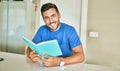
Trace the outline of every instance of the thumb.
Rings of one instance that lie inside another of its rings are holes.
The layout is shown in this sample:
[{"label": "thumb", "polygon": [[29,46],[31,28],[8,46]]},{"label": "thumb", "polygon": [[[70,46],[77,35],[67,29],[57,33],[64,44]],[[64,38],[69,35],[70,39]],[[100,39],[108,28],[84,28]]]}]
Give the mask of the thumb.
[{"label": "thumb", "polygon": [[52,58],[48,55],[49,54],[43,53],[43,57],[44,55],[46,59]]}]

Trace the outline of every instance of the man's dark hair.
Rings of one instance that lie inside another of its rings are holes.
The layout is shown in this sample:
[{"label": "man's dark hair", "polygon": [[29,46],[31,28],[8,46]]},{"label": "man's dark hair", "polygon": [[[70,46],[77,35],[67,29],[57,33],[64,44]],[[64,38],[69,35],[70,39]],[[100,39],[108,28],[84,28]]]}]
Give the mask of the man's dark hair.
[{"label": "man's dark hair", "polygon": [[58,9],[56,5],[52,3],[48,3],[44,4],[41,8],[41,14],[46,11],[50,9],[51,8],[55,8],[57,12],[58,13],[59,13]]}]

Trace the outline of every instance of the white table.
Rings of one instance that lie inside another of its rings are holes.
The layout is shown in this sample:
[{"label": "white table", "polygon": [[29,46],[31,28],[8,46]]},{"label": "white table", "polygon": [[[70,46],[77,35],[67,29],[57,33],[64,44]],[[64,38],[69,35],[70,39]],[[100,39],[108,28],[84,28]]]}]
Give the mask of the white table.
[{"label": "white table", "polygon": [[55,66],[57,67],[45,67],[44,64],[43,66],[41,62],[35,63],[31,62],[28,58],[27,60],[25,55],[24,55],[9,53],[4,52],[0,52],[0,57],[4,58],[4,61],[1,61],[0,64],[0,71],[120,71],[120,69],[119,69],[108,67],[97,65],[88,64],[80,63],[75,64],[67,65],[63,67]]}]

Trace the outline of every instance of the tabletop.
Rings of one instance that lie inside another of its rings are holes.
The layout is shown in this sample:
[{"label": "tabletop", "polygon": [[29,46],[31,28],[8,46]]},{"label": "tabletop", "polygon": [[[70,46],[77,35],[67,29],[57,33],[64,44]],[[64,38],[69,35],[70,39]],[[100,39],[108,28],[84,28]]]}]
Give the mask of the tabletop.
[{"label": "tabletop", "polygon": [[54,67],[45,67],[40,60],[40,62],[38,62],[34,63],[24,55],[11,53],[4,52],[0,52],[0,58],[4,58],[4,60],[2,61],[0,61],[0,71],[120,71],[120,69],[110,67],[98,65],[88,64],[84,63],[80,63],[68,65],[66,65],[62,67],[58,66]]}]

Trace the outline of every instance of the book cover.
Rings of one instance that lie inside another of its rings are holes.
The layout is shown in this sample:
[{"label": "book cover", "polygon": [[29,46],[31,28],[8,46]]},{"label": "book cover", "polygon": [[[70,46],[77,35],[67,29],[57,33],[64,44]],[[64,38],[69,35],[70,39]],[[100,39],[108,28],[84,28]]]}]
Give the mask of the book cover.
[{"label": "book cover", "polygon": [[45,53],[49,55],[50,56],[57,56],[62,55],[62,53],[59,45],[57,41],[58,40],[52,40],[41,42],[37,44],[36,44],[30,40],[23,36],[22,38],[27,45],[33,50],[35,50],[36,53],[45,58],[43,55],[43,53]]}]

